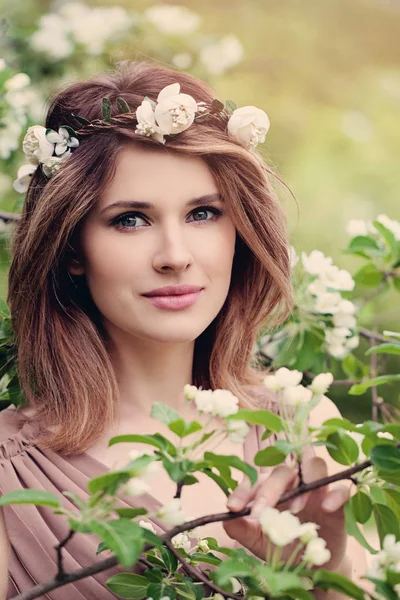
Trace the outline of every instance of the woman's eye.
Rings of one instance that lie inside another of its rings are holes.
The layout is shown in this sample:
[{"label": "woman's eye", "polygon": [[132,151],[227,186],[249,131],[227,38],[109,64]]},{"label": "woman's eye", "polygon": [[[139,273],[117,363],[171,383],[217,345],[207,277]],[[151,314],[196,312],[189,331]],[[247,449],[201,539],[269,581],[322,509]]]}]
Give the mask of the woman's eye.
[{"label": "woman's eye", "polygon": [[134,213],[127,213],[117,217],[112,221],[112,225],[114,225],[120,229],[132,229],[137,228],[141,226],[146,223],[144,217]]},{"label": "woman's eye", "polygon": [[[218,209],[214,207],[201,207],[192,212],[190,216],[193,216],[193,220],[198,222],[205,221],[209,221],[214,220],[220,216],[223,212]],[[212,215],[210,218],[207,218],[207,213]]]}]

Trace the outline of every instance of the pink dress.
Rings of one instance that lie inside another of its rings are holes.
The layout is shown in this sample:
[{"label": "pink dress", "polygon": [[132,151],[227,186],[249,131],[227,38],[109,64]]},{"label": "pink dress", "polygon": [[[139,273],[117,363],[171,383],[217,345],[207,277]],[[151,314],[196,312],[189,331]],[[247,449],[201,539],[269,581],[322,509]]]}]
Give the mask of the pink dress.
[{"label": "pink dress", "polygon": [[[47,490],[59,497],[64,507],[72,510],[77,509],[69,498],[62,495],[62,490],[76,493],[84,501],[88,499],[87,486],[88,480],[105,473],[110,469],[86,452],[74,457],[63,457],[49,450],[42,450],[32,442],[38,430],[37,422],[30,421],[12,405],[0,412],[0,496],[12,490],[30,488]],[[9,573],[7,600],[55,576],[57,572],[57,557],[55,546],[67,536],[69,529],[67,519],[61,515],[56,515],[50,507],[22,504],[3,506],[7,532],[10,540]],[[117,597],[104,584],[112,575],[127,571],[126,567],[118,566],[48,592],[40,599],[61,600],[110,600]],[[92,534],[76,534],[63,549],[63,566],[67,573],[103,560],[111,554],[107,551],[95,556],[100,539]],[[260,448],[261,428],[255,426],[249,431],[244,444],[244,455],[246,462],[253,464],[254,455]],[[118,507],[143,506],[152,512],[161,506],[160,502],[150,494],[144,494],[139,498],[131,497],[119,500]],[[161,520],[143,518],[155,524],[157,531],[167,531]],[[261,447],[268,444],[268,439]]]}]

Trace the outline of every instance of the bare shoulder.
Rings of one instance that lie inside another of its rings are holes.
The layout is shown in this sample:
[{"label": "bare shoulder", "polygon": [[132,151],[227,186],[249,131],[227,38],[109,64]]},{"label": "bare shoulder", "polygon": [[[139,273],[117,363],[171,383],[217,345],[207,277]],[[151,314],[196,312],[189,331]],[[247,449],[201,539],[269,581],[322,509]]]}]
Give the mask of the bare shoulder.
[{"label": "bare shoulder", "polygon": [[310,426],[315,427],[321,426],[323,422],[329,419],[336,418],[343,418],[340,412],[334,403],[327,396],[323,396],[322,398],[315,408],[311,411],[310,416]]}]

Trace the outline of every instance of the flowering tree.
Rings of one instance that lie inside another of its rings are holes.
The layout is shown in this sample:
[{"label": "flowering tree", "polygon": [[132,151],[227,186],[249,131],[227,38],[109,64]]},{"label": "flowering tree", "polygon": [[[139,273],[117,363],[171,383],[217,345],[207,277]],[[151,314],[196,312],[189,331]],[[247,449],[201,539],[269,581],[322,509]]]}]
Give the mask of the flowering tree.
[{"label": "flowering tree", "polygon": [[[279,407],[279,415],[266,410],[239,409],[238,399],[226,390],[202,390],[188,384],[184,391],[189,402],[195,403],[200,418],[187,423],[174,409],[160,403],[153,404],[152,416],[168,426],[172,436],[134,434],[113,437],[108,444],[132,442],[153,446],[153,452],[129,452],[126,466],[89,480],[90,499],[85,503],[75,494],[64,492],[76,505],[76,511],[66,510],[57,496],[40,490],[19,490],[0,497],[0,504],[29,503],[51,506],[68,520],[70,532],[57,548],[59,571],[55,579],[39,585],[15,598],[26,600],[119,563],[128,569],[139,563],[144,570],[142,575],[129,572],[113,576],[106,582],[109,589],[122,598],[215,598],[314,598],[310,590],[338,590],[348,597],[359,600],[384,598],[394,600],[400,592],[400,425],[392,420],[397,411],[377,395],[377,389],[400,380],[400,373],[378,373],[377,357],[400,354],[400,334],[395,332],[371,332],[357,326],[356,305],[343,294],[350,294],[356,280],[375,287],[374,294],[379,294],[379,283],[384,281],[398,289],[400,257],[400,223],[382,215],[374,223],[351,222],[348,229],[353,233],[347,250],[366,261],[354,277],[333,265],[332,260],[316,250],[299,258],[292,248],[293,276],[297,301],[293,314],[278,332],[263,332],[257,345],[254,358],[273,365],[263,384],[275,393]],[[198,472],[207,475],[229,496],[238,484],[232,474],[232,468],[241,472],[253,485],[257,485],[257,469],[235,456],[219,455],[216,451],[221,439],[221,429],[215,426],[215,417],[223,420],[222,437],[241,444],[252,425],[257,425],[264,429],[263,440],[274,434],[278,440],[255,454],[255,466],[274,466],[286,461],[298,471],[298,484],[278,498],[277,508],[266,508],[257,516],[266,542],[257,554],[220,547],[214,538],[197,538],[195,528],[210,522],[230,520],[250,514],[250,508],[192,519],[183,512],[180,499],[186,485],[196,485]],[[345,507],[346,529],[372,556],[366,577],[375,589],[366,591],[342,575],[323,568],[332,555],[314,522],[302,522],[288,510],[278,510],[287,501],[340,480],[351,480],[354,492]],[[372,418],[360,425],[343,418],[328,419],[319,427],[309,427],[307,417],[334,384],[351,385],[349,393],[355,395],[372,390]],[[139,496],[150,489],[148,479],[162,467],[177,485],[175,497],[152,516],[144,508],[120,509],[116,507],[117,496]],[[109,549],[113,555],[94,565],[69,574],[63,571],[62,549],[74,534],[95,533],[100,541],[98,552]],[[302,457],[308,447],[324,445],[332,458],[344,468],[337,473],[306,484],[302,475]],[[2,305],[3,360],[9,359],[12,346],[12,335],[7,307]],[[324,370],[326,361],[340,361],[350,377],[344,382],[334,380],[332,373]],[[366,538],[362,525],[371,521],[375,524],[381,549],[373,547]],[[18,404],[18,382],[15,368],[3,393]],[[353,355],[361,335],[372,343],[366,354],[369,364]],[[157,516],[172,528],[161,536],[146,519]]]}]

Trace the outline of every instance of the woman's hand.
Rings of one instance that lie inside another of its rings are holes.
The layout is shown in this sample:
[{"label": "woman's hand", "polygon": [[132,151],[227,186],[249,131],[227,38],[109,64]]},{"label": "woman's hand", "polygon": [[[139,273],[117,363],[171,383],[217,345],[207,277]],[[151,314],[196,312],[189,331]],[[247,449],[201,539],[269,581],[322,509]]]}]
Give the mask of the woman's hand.
[{"label": "woman's hand", "polygon": [[[223,526],[228,535],[261,559],[265,560],[268,540],[264,534],[259,523],[258,518],[264,508],[269,507],[274,507],[284,492],[298,485],[298,476],[296,471],[286,466],[280,466],[275,468],[268,477],[261,476],[255,486],[251,489],[249,481],[246,477],[228,499],[227,508],[233,512],[241,510],[251,503],[251,516],[224,522]],[[331,560],[322,567],[334,570],[338,569],[344,558],[346,549],[346,537],[343,506],[349,498],[349,485],[338,485],[330,489],[326,486],[299,496],[285,504],[279,505],[280,510],[290,510],[303,522],[313,522],[319,525],[318,536],[324,538],[331,553]],[[303,477],[305,484],[328,476],[327,464],[322,458],[313,456],[309,459],[304,458],[302,463]]]}]

